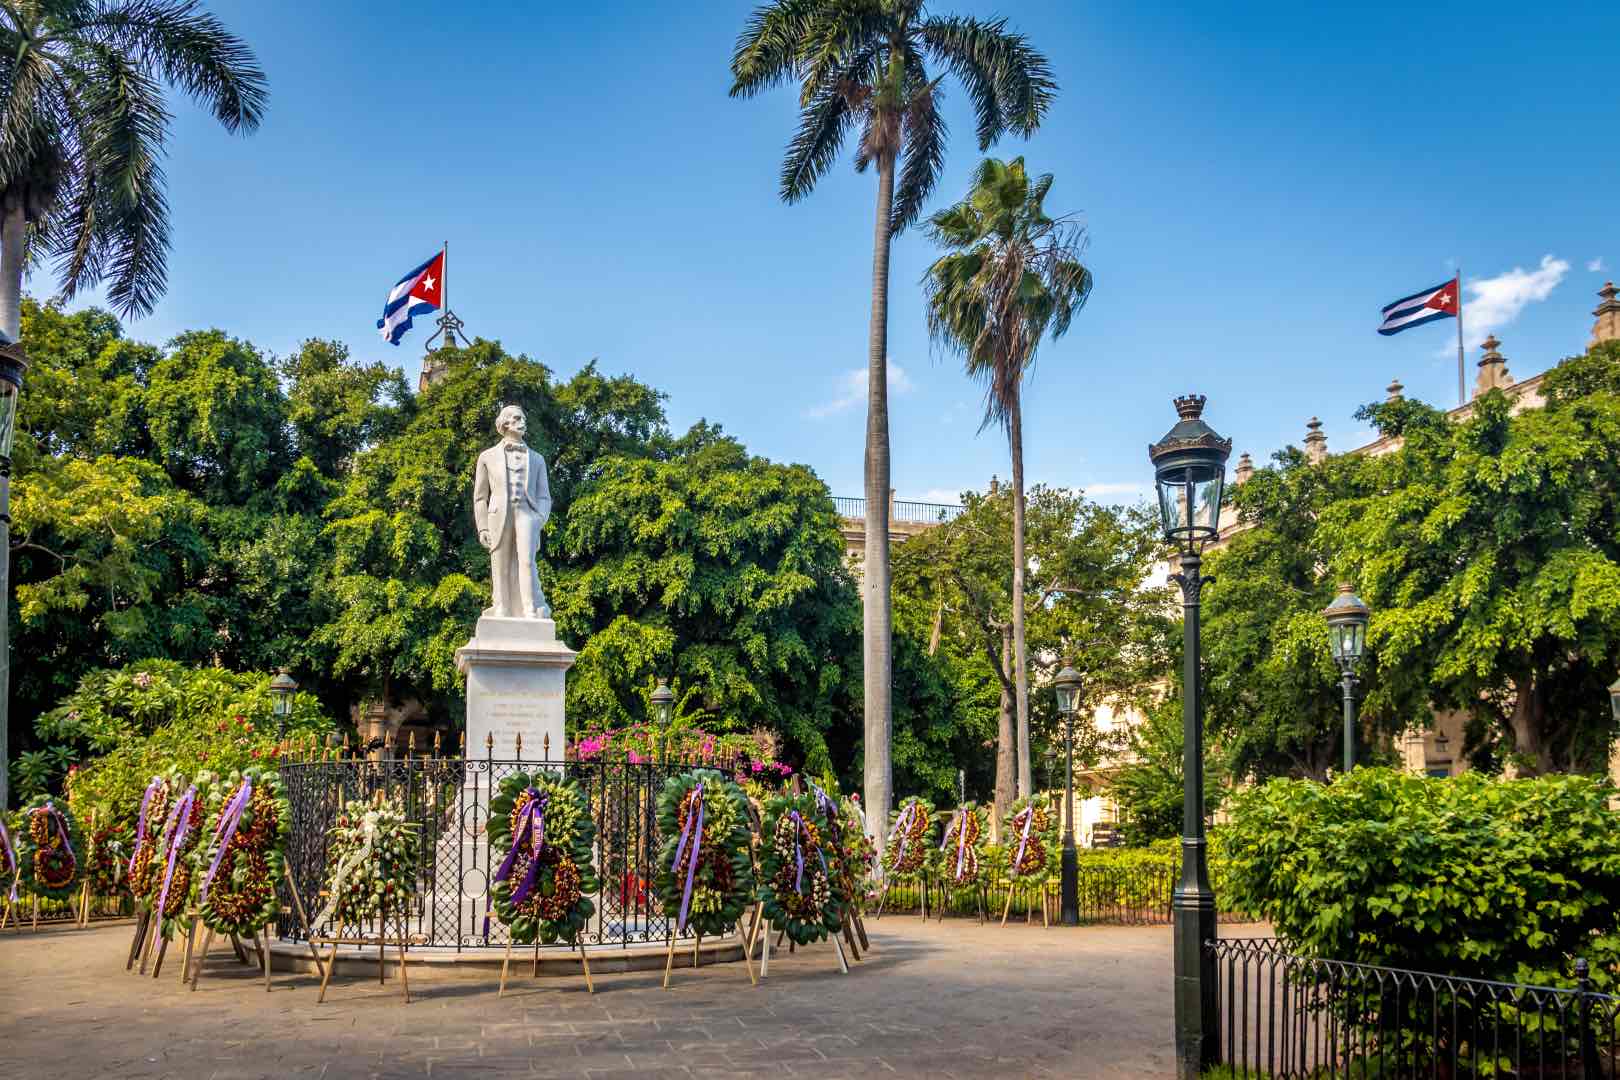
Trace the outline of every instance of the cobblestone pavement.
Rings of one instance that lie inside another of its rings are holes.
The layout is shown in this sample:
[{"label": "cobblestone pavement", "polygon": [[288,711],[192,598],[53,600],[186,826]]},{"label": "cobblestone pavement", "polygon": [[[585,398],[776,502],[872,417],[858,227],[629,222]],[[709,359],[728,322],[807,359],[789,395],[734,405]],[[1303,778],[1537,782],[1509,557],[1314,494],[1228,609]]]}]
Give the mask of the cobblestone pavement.
[{"label": "cobblestone pavement", "polygon": [[345,973],[336,977],[326,1003],[317,1006],[315,976],[276,973],[272,991],[218,946],[196,993],[180,987],[173,948],[160,981],[124,973],[129,924],[0,935],[0,1078],[168,1077],[225,1080],[270,1077],[556,1076],[589,1079],[659,1076],[1155,1077],[1171,1072],[1170,927],[985,927],[960,918],[942,923],[892,916],[869,924],[874,950],[845,978],[829,945],[773,954],[769,980],[751,989],[741,963],[677,971],[670,991],[659,989],[660,971],[597,975],[594,997],[575,978],[516,979],[500,1000],[490,972],[411,966],[412,1005],[403,1006],[392,970],[387,984]]}]

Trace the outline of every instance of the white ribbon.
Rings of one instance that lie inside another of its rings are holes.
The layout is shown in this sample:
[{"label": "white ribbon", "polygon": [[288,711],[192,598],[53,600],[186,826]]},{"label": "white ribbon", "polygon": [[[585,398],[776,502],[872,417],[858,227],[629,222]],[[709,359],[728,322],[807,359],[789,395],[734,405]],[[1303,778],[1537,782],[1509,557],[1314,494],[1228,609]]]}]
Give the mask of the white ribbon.
[{"label": "white ribbon", "polygon": [[363,841],[361,847],[341,861],[332,877],[328,902],[314,921],[314,926],[324,926],[333,917],[350,875],[370,858],[378,829],[378,815],[376,811],[368,811],[361,819],[361,830]]}]

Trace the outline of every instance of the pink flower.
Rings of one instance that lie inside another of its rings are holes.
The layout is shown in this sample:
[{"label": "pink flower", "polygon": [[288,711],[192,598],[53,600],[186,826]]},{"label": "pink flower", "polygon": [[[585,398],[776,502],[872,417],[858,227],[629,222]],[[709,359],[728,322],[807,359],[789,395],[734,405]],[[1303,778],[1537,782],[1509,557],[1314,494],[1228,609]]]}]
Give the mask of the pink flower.
[{"label": "pink flower", "polygon": [[628,759],[631,764],[640,764],[642,761],[641,755],[634,750],[628,752]]}]

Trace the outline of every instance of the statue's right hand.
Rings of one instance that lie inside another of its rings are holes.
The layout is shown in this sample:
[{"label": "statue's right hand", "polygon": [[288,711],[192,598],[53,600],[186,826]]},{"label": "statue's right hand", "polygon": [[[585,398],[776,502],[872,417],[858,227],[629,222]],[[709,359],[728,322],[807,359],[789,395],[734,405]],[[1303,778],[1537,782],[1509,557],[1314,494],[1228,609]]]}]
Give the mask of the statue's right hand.
[{"label": "statue's right hand", "polygon": [[492,550],[493,546],[489,530],[479,530],[479,539],[482,546],[487,550]]}]

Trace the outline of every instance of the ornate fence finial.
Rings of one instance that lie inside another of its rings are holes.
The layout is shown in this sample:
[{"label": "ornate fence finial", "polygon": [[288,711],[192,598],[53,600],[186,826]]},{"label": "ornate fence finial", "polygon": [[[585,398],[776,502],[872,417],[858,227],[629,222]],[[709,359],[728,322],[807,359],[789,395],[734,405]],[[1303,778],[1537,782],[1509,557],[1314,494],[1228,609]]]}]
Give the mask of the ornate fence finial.
[{"label": "ornate fence finial", "polygon": [[549,732],[543,735],[542,751],[543,749],[543,760],[550,760],[549,737]]},{"label": "ornate fence finial", "polygon": [[514,742],[516,760],[517,759],[520,763],[522,759],[522,737],[521,732],[516,732]]},{"label": "ornate fence finial", "polygon": [[440,756],[441,750],[441,737],[442,733],[439,729],[435,729],[433,736],[433,753],[435,757]]}]

